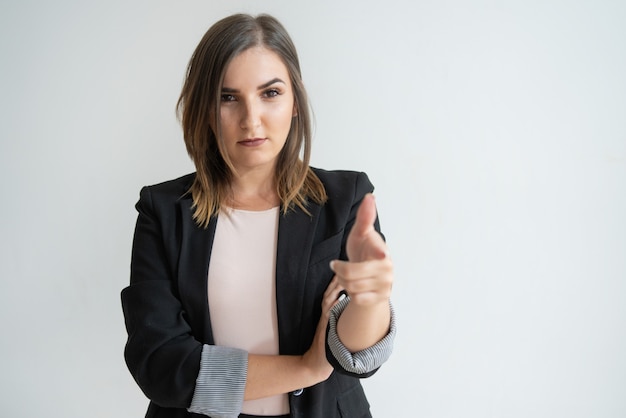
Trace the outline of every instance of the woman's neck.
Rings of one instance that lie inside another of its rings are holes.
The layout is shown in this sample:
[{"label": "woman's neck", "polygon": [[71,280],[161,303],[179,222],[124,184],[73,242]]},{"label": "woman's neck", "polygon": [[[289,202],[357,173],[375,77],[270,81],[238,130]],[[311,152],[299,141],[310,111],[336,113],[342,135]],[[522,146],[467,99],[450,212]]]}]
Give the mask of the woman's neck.
[{"label": "woman's neck", "polygon": [[237,209],[256,211],[269,209],[280,205],[280,200],[277,191],[275,179],[273,175],[260,175],[257,173],[250,172],[242,175],[235,176],[231,183],[231,195],[228,206]]}]

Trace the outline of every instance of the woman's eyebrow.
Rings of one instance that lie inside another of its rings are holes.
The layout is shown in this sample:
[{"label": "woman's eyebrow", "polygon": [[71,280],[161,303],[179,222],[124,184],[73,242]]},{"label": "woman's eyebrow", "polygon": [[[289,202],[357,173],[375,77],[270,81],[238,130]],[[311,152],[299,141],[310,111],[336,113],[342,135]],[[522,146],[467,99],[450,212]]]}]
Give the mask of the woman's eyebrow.
[{"label": "woman's eyebrow", "polygon": [[275,78],[257,87],[258,90],[260,90],[268,87],[278,82],[285,84],[285,82],[279,78]]},{"label": "woman's eyebrow", "polygon": [[[286,84],[282,79],[278,78],[275,78],[271,80],[258,86],[257,89],[260,90],[264,89],[276,83],[281,83]],[[224,93],[239,93],[239,90],[228,87],[222,87],[221,91]]]}]

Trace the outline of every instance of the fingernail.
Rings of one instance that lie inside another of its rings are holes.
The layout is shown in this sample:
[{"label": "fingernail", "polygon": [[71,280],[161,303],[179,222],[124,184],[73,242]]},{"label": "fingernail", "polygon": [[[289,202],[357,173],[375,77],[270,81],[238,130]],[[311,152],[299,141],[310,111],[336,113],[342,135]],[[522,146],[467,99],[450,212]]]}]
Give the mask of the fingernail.
[{"label": "fingernail", "polygon": [[335,260],[331,260],[333,261],[330,261],[329,265],[331,270],[334,272],[335,272],[334,265],[335,267]]}]

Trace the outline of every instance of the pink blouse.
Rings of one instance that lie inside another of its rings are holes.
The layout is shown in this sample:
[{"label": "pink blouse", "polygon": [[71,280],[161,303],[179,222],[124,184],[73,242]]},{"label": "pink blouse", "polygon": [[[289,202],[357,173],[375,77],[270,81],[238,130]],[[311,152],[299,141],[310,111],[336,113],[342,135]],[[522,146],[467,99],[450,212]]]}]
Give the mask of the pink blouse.
[{"label": "pink blouse", "polygon": [[[208,275],[208,296],[211,325],[216,345],[243,349],[252,354],[278,355],[279,351],[275,279],[279,206],[265,211],[250,211],[234,209],[228,209],[220,214],[217,222]],[[275,396],[244,402],[242,412],[253,415],[280,415],[289,413],[288,394],[280,394]]]}]

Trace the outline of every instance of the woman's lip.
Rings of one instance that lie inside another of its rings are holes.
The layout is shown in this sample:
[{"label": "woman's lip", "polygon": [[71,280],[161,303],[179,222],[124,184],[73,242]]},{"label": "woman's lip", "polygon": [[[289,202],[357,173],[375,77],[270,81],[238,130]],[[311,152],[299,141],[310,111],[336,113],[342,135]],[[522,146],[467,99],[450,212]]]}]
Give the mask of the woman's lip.
[{"label": "woman's lip", "polygon": [[265,142],[268,139],[264,138],[248,138],[238,142],[240,144],[244,146],[255,147],[253,146],[258,146]]}]

